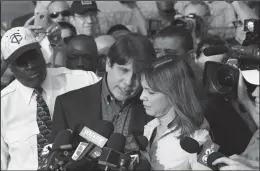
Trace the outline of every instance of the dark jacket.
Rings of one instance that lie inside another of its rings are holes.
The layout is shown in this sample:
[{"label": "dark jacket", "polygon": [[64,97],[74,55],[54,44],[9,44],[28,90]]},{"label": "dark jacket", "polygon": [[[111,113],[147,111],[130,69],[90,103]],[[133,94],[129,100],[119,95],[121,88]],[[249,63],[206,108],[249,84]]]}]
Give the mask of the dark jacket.
[{"label": "dark jacket", "polygon": [[[57,97],[56,99],[53,117],[52,130],[52,134],[50,140],[52,143],[59,131],[66,129],[70,129],[74,130],[78,124],[82,124],[88,127],[92,127],[98,120],[102,120],[101,94],[102,80],[95,84],[76,90],[68,92],[64,94]],[[130,134],[139,133],[137,134],[143,133],[144,127],[152,118],[146,114],[141,101],[139,99],[139,94],[134,101],[134,104],[132,105],[131,116],[128,132]]]}]

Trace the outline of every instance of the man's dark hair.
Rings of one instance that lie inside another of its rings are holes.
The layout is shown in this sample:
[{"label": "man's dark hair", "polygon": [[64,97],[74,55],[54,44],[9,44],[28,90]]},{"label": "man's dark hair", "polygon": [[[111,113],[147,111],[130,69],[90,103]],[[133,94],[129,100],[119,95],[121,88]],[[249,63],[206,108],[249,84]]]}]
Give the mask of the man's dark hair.
[{"label": "man's dark hair", "polygon": [[227,43],[218,36],[217,35],[213,36],[212,35],[207,37],[199,43],[197,48],[196,53],[197,58],[199,58],[199,57],[202,52],[204,47],[209,46],[223,45],[223,46]]},{"label": "man's dark hair", "polygon": [[73,35],[77,35],[76,28],[71,24],[67,22],[63,21],[59,22],[58,23],[62,30],[63,29],[70,29],[73,33]]},{"label": "man's dark hair", "polygon": [[152,44],[148,38],[140,34],[136,33],[129,33],[129,34],[121,36],[110,48],[108,53],[108,57],[110,61],[111,66],[116,63],[120,65],[124,65],[131,59],[133,59],[142,63],[148,63],[155,59],[156,59],[156,54]]},{"label": "man's dark hair", "polygon": [[175,37],[180,38],[182,42],[181,43],[184,50],[188,52],[189,51],[193,49],[193,39],[189,31],[184,29],[180,27],[174,26],[170,26],[166,27],[160,31],[158,33],[155,37],[156,38],[171,38]]},{"label": "man's dark hair", "polygon": [[110,28],[107,32],[108,35],[112,35],[115,31],[119,31],[123,30],[131,32],[130,31],[125,25],[119,24],[117,24],[111,27]]},{"label": "man's dark hair", "polygon": [[32,0],[33,5],[36,6],[37,2],[36,0]]}]

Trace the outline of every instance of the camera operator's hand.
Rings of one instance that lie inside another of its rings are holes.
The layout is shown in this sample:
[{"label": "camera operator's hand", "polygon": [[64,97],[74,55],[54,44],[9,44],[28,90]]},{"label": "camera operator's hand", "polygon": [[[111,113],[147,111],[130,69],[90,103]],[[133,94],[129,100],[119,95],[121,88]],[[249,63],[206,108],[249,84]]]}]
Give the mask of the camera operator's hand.
[{"label": "camera operator's hand", "polygon": [[255,168],[247,166],[239,162],[232,160],[229,158],[225,157],[221,157],[221,158],[215,160],[212,164],[214,165],[223,163],[227,165],[228,166],[224,166],[219,169],[220,170],[255,170]]}]

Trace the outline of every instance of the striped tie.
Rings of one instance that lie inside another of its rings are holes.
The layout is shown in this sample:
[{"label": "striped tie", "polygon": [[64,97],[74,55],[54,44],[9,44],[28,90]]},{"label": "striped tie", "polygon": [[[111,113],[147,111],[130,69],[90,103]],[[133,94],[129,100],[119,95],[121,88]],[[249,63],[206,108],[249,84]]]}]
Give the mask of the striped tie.
[{"label": "striped tie", "polygon": [[51,133],[51,125],[52,123],[49,110],[47,105],[41,94],[42,94],[43,89],[41,88],[37,89],[35,89],[35,92],[37,95],[36,99],[37,103],[37,122],[39,129],[40,133],[37,135],[37,139],[38,155],[39,156],[38,159],[40,162],[40,156],[45,145],[49,144],[48,139]]}]

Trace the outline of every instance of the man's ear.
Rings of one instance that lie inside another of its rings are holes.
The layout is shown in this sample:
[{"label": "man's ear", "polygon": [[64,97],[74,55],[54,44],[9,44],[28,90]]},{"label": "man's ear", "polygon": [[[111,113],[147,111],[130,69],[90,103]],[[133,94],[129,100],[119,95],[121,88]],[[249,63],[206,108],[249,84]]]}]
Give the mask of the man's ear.
[{"label": "man's ear", "polygon": [[107,57],[106,60],[106,72],[110,71],[112,67],[109,57]]}]

